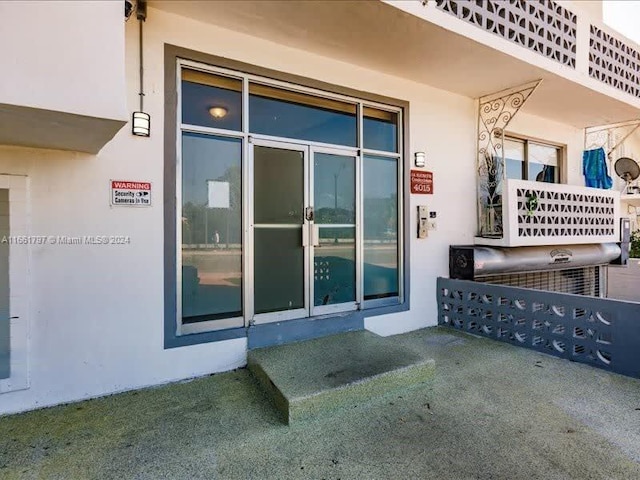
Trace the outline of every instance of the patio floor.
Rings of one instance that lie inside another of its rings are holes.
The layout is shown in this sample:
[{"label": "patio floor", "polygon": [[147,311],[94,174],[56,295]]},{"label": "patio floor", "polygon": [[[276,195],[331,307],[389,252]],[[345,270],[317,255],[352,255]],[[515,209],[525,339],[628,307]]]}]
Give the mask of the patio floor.
[{"label": "patio floor", "polygon": [[187,382],[32,412],[0,419],[0,479],[164,479],[237,479],[538,479],[640,479],[640,381],[511,346],[441,328],[432,328],[394,337],[397,342],[425,357],[435,359],[436,371],[433,380],[418,387],[345,410],[288,426],[284,425],[246,369]]}]

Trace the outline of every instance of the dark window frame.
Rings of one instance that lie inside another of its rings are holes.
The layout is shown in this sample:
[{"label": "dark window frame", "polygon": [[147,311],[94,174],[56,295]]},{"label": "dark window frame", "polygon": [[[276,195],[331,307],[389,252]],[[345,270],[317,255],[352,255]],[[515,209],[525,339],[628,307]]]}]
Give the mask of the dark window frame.
[{"label": "dark window frame", "polygon": [[365,317],[369,317],[406,311],[410,310],[410,174],[409,103],[406,101],[339,86],[306,77],[289,74],[172,45],[165,43],[164,58],[165,67],[164,76],[165,102],[164,119],[164,331],[164,349],[231,339],[239,339],[247,336],[247,327],[234,328],[183,335],[177,335],[177,290],[176,197],[177,117],[178,98],[177,77],[177,64],[180,59],[203,63],[213,66],[260,76],[301,86],[349,96],[365,101],[397,107],[402,110],[401,139],[403,148],[401,158],[403,175],[401,196],[402,216],[400,221],[403,234],[403,242],[399,247],[402,251],[402,297],[399,304],[367,308],[353,313],[363,322]]},{"label": "dark window frame", "polygon": [[522,180],[533,181],[538,181],[535,179],[528,179],[529,163],[529,145],[533,144],[545,147],[550,147],[556,149],[557,153],[557,164],[556,168],[557,172],[556,181],[552,183],[561,184],[565,183],[565,175],[564,171],[565,163],[565,154],[566,146],[542,140],[520,135],[504,133],[503,146],[505,141],[523,142],[524,143],[522,169]]}]

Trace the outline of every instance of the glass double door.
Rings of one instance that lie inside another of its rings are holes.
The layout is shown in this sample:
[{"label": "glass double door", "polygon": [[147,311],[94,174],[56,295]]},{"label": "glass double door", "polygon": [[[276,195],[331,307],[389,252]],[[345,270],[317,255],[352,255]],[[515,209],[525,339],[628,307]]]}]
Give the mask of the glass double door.
[{"label": "glass double door", "polygon": [[250,146],[250,233],[252,256],[252,288],[248,291],[252,306],[254,323],[265,323],[356,309],[358,276],[356,225],[356,157],[353,152],[252,139]]}]

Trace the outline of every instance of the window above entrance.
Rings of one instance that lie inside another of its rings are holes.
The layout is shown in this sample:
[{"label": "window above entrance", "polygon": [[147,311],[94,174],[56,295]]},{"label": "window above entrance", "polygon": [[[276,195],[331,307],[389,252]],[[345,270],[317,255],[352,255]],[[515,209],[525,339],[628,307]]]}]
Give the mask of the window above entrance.
[{"label": "window above entrance", "polygon": [[181,91],[182,123],[199,126],[238,131],[242,130],[242,80],[193,70],[183,69],[182,74]]},{"label": "window above entrance", "polygon": [[391,152],[398,152],[398,114],[393,112],[378,109],[369,107],[364,107],[363,118],[363,131],[364,147],[368,149]]},{"label": "window above entrance", "polygon": [[249,126],[250,132],[279,137],[311,141],[322,143],[355,147],[357,143],[357,128],[356,105],[332,99],[325,98],[259,84],[251,83],[249,87]]}]

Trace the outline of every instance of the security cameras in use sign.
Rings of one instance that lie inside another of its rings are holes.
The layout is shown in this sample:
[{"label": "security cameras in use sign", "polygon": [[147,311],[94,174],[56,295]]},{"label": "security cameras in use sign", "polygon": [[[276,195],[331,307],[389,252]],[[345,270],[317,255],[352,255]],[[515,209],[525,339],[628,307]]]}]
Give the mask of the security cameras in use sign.
[{"label": "security cameras in use sign", "polygon": [[111,195],[110,200],[112,206],[151,206],[151,182],[112,180],[111,179],[110,184]]}]

